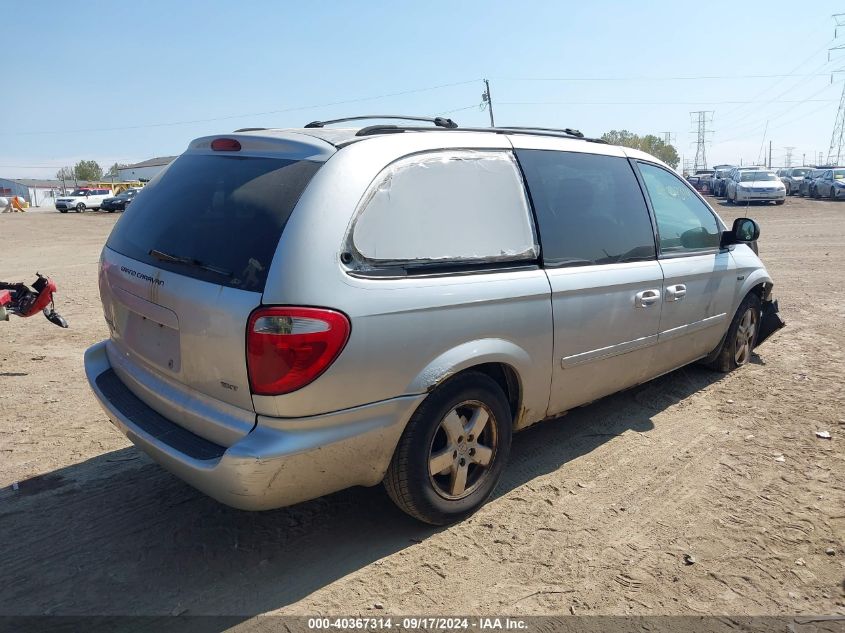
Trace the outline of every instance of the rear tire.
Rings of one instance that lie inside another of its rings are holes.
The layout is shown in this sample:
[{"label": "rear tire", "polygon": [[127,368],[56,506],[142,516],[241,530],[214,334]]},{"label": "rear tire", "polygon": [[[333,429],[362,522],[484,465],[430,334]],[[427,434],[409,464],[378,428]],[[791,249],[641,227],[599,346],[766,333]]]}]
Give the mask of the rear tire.
[{"label": "rear tire", "polygon": [[756,342],[759,329],[762,310],[762,301],[756,293],[751,292],[744,299],[737,310],[719,349],[714,353],[706,364],[716,371],[726,373],[749,362]]},{"label": "rear tire", "polygon": [[411,418],[397,446],[384,480],[385,487],[390,497],[401,510],[421,521],[434,525],[444,525],[463,519],[477,510],[489,498],[501,476],[509,455],[512,431],[512,418],[509,403],[500,386],[488,375],[468,370],[448,381],[428,395]]}]

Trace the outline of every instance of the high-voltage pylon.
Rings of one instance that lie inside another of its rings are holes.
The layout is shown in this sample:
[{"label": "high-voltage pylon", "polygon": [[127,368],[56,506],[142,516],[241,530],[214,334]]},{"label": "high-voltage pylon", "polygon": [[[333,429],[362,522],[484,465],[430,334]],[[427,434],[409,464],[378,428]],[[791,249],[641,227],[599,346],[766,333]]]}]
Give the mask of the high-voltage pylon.
[{"label": "high-voltage pylon", "polygon": [[692,121],[693,127],[692,133],[697,135],[696,147],[696,151],[693,170],[707,169],[706,149],[707,135],[712,131],[707,129],[707,124],[712,122],[713,111],[696,111],[690,113]]},{"label": "high-voltage pylon", "polygon": [[792,162],[793,150],[796,148],[793,146],[788,146],[784,148],[786,150],[786,154],[785,158],[784,167],[792,167]]},{"label": "high-voltage pylon", "polygon": [[834,165],[839,165],[842,158],[845,158],[843,151],[845,148],[845,83],[843,83],[843,89],[840,100],[838,111],[836,117],[827,158],[827,164]]},{"label": "high-voltage pylon", "polygon": [[[845,83],[843,83],[843,88],[831,138],[827,159],[827,164],[834,165],[839,165],[841,160],[845,158]],[[832,17],[836,23],[835,38],[838,38],[838,27],[845,25],[845,14],[834,14]],[[828,61],[830,61],[830,55],[831,51],[845,49],[845,45],[840,44],[829,49],[828,54]]]}]

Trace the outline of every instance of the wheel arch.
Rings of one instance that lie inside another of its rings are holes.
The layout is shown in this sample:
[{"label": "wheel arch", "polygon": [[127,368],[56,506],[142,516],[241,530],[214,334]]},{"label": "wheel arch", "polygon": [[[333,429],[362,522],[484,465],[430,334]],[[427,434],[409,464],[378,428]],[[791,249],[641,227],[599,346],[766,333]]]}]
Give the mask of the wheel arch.
[{"label": "wheel arch", "polygon": [[532,362],[530,355],[515,343],[500,339],[483,339],[465,343],[442,353],[430,362],[414,379],[408,388],[408,393],[430,392],[457,376],[470,371],[476,371],[491,377],[503,390],[510,405],[514,429],[521,428],[543,417],[548,403],[548,391],[545,392],[545,399],[528,393],[523,377],[527,374]]},{"label": "wheel arch", "polygon": [[749,293],[753,292],[757,294],[763,302],[771,300],[771,293],[773,286],[773,281],[765,270],[757,270],[752,273],[746,278],[737,295],[736,305],[734,307],[734,313]]}]

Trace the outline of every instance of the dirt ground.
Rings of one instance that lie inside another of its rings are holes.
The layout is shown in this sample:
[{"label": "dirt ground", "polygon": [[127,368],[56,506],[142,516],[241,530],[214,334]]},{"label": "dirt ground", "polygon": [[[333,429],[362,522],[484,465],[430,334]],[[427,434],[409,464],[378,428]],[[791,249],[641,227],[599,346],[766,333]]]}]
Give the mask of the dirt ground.
[{"label": "dirt ground", "polygon": [[[754,363],[726,376],[693,365],[515,436],[511,463],[494,498],[470,520],[442,530],[420,525],[394,509],[381,488],[354,489],[276,512],[248,513],[227,508],[191,489],[137,452],[109,423],[87,388],[82,365],[84,349],[107,336],[95,285],[99,250],[119,214],[30,213],[0,216],[0,278],[31,280],[36,270],[52,275],[59,283],[58,308],[72,326],[63,331],[39,317],[0,324],[0,614],[231,614],[244,618],[271,612],[291,614],[845,614],[845,293],[845,203],[791,199],[783,206],[715,207],[728,222],[742,213],[757,218],[762,228],[760,251],[776,283],[776,292],[787,327],[758,349]],[[831,441],[815,437],[822,430],[831,432]]]}]

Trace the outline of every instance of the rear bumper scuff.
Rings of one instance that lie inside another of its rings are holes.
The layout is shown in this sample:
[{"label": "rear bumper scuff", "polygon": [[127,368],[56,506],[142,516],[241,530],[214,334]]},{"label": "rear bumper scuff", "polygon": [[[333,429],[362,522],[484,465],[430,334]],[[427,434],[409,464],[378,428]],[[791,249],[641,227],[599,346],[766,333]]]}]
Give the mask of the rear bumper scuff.
[{"label": "rear bumper scuff", "polygon": [[375,485],[383,479],[394,450],[409,418],[425,395],[406,396],[322,415],[300,418],[269,418],[259,415],[257,425],[251,432],[227,448],[200,437],[161,416],[134,395],[112,369],[106,350],[107,342],[101,342],[85,351],[85,368],[90,387],[112,423],[138,447],[162,466],[201,491],[227,505],[246,510],[263,510],[287,506],[356,485]]}]

